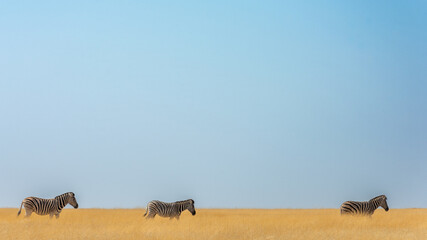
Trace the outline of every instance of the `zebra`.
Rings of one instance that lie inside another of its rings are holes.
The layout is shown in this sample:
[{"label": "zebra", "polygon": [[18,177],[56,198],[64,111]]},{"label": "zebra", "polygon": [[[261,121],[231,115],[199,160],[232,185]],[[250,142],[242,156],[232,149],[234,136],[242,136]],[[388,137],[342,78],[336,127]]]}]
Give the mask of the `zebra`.
[{"label": "zebra", "polygon": [[144,218],[146,215],[146,219],[154,218],[157,214],[162,217],[168,217],[171,219],[176,218],[178,221],[180,216],[183,211],[188,210],[193,216],[197,213],[194,207],[194,200],[190,199],[187,200],[174,202],[172,203],[167,203],[156,200],[150,201],[147,205],[146,211],[144,215]]},{"label": "zebra", "polygon": [[386,211],[390,210],[387,204],[387,197],[384,195],[380,195],[366,202],[348,201],[344,202],[341,206],[340,211],[341,211],[341,215],[346,214],[357,214],[371,216],[378,207],[380,206],[386,210],[384,211]]},{"label": "zebra", "polygon": [[68,192],[55,197],[55,198],[51,199],[46,199],[35,197],[28,197],[23,200],[17,215],[19,216],[21,212],[23,204],[26,212],[26,217],[30,217],[33,211],[34,212],[39,215],[49,215],[51,219],[55,215],[57,219],[63,208],[68,204],[72,205],[76,209],[78,208],[78,204],[76,200],[74,192]]}]

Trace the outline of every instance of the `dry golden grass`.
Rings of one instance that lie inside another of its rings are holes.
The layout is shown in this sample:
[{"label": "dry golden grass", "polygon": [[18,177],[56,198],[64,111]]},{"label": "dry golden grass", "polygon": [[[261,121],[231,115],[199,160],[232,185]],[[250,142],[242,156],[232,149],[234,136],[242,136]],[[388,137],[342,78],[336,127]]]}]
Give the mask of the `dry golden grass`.
[{"label": "dry golden grass", "polygon": [[353,239],[418,239],[423,240],[427,239],[427,209],[393,209],[386,213],[383,209],[379,209],[371,218],[361,217],[340,217],[338,209],[292,210],[287,209],[273,210],[247,209],[199,209],[194,217],[187,211],[182,214],[180,221],[161,218],[157,217],[153,220],[145,220],[142,216],[146,210],[140,209],[77,209],[65,209],[58,220],[43,216],[32,215],[29,219],[24,219],[23,215],[16,217],[17,209],[0,209],[0,239],[4,240],[11,239],[128,239],[159,239],[163,240],[172,239],[196,239],[200,240],[211,239]]}]

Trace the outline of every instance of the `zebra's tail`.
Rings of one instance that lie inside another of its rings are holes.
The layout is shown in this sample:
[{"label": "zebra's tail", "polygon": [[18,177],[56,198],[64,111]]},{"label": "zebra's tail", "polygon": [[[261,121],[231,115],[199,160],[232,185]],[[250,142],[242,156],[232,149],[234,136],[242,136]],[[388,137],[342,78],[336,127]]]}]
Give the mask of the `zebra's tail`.
[{"label": "zebra's tail", "polygon": [[20,208],[17,214],[17,216],[19,216],[21,212],[23,203],[25,202],[23,201],[22,200]]},{"label": "zebra's tail", "polygon": [[143,216],[145,217],[147,215],[148,211],[148,207],[147,206],[145,214]]}]

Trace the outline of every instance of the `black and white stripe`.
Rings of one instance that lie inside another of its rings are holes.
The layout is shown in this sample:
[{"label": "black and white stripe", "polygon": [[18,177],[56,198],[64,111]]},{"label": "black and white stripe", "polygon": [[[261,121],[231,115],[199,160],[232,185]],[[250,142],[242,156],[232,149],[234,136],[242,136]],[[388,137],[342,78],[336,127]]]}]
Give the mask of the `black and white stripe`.
[{"label": "black and white stripe", "polygon": [[386,210],[384,211],[386,211],[390,210],[387,204],[387,197],[384,195],[380,195],[366,202],[348,201],[343,203],[341,206],[340,211],[341,209],[341,214],[353,214],[366,215],[371,216],[378,207],[380,206]]},{"label": "black and white stripe", "polygon": [[76,200],[74,192],[69,192],[58,196],[52,199],[46,199],[35,197],[28,197],[23,200],[19,209],[18,216],[20,215],[23,205],[26,212],[26,217],[29,217],[34,212],[39,215],[50,215],[51,219],[55,215],[57,219],[63,208],[68,204],[69,204],[75,208],[78,208],[78,204]]},{"label": "black and white stripe", "polygon": [[183,211],[188,210],[190,211],[192,215],[195,215],[196,213],[194,206],[194,200],[190,199],[187,200],[174,202],[172,203],[167,203],[156,200],[152,201],[149,202],[147,206],[146,212],[144,215],[147,219],[152,218],[153,218],[157,215],[161,216],[162,217],[169,217],[170,219],[174,218],[179,219],[180,216]]}]

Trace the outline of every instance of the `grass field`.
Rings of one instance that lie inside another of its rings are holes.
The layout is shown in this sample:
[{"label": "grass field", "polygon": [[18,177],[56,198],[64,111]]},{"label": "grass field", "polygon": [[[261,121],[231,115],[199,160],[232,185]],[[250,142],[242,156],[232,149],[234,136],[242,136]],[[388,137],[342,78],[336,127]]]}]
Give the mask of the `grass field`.
[{"label": "grass field", "polygon": [[163,240],[172,239],[223,239],[363,239],[418,239],[423,240],[427,239],[427,209],[392,209],[386,213],[383,209],[379,209],[371,218],[361,217],[340,217],[338,209],[308,209],[294,210],[288,209],[272,210],[250,209],[197,209],[197,215],[193,216],[187,211],[183,213],[179,221],[166,219],[157,217],[153,220],[146,220],[141,216],[146,212],[142,209],[65,209],[58,220],[43,216],[32,215],[29,219],[24,219],[23,215],[16,217],[17,209],[0,209],[0,239],[29,239],[33,240],[50,239],[159,239]]}]

